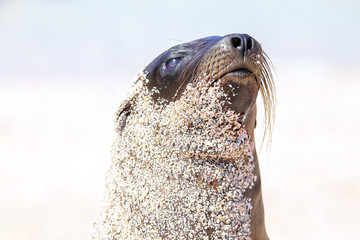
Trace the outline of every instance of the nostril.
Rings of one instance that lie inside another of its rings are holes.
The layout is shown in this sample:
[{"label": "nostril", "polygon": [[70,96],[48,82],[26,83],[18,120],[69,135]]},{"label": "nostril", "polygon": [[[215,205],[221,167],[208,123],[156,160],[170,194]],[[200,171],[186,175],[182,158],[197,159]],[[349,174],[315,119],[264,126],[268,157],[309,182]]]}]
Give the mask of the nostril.
[{"label": "nostril", "polygon": [[253,47],[253,39],[250,37],[248,37],[246,41],[246,48],[247,50],[251,50]]},{"label": "nostril", "polygon": [[233,47],[237,48],[241,48],[242,42],[241,38],[237,37],[233,37],[232,39],[231,37],[231,42]]},{"label": "nostril", "polygon": [[245,56],[245,54],[252,54],[257,51],[258,51],[258,44],[255,39],[250,36],[246,34],[232,34],[226,40],[228,45],[235,48],[234,50]]}]

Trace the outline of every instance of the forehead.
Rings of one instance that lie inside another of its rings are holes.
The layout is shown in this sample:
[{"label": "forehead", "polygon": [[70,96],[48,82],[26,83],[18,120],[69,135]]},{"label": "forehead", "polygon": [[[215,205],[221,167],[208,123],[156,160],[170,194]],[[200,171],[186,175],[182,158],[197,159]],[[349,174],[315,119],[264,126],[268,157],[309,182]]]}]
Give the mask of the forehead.
[{"label": "forehead", "polygon": [[190,54],[192,55],[201,54],[217,42],[223,38],[224,37],[218,36],[210,36],[208,37],[202,38],[178,45],[172,47],[161,54],[156,58],[147,66],[145,70],[149,72],[158,66],[159,64],[167,59],[176,58],[180,56],[182,54],[186,55]]},{"label": "forehead", "polygon": [[163,54],[166,54],[173,51],[184,50],[188,50],[201,48],[205,46],[210,46],[214,44],[223,38],[219,36],[209,36],[211,37],[207,37],[191,41],[191,42],[184,43],[173,47],[164,52]]},{"label": "forehead", "polygon": [[205,45],[212,45],[219,41],[219,40],[223,38],[224,37],[218,36],[210,36],[208,37],[203,38],[195,40],[194,40],[190,42],[178,45],[172,48],[175,48],[173,49],[179,48],[183,48],[181,47],[188,48],[194,48]]}]

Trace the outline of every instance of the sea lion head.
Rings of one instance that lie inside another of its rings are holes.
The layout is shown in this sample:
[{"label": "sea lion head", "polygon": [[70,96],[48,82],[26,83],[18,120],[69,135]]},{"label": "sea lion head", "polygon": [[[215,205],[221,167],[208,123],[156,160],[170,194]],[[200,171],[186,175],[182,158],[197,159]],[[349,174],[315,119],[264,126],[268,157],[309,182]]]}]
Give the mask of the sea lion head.
[{"label": "sea lion head", "polygon": [[[192,107],[196,109],[203,109],[203,105],[220,104],[222,115],[229,113],[232,117],[229,121],[238,122],[246,131],[250,138],[254,141],[254,129],[256,125],[256,101],[259,90],[261,92],[265,108],[265,132],[271,132],[271,122],[274,110],[275,92],[270,69],[270,62],[260,45],[255,39],[246,34],[230,34],[223,37],[215,36],[203,38],[175,46],[162,53],[145,68],[146,87],[151,93],[152,100],[162,106],[181,101],[190,102],[192,98],[196,98],[195,103]],[[209,118],[217,119],[209,113],[199,113],[200,118],[205,114]],[[127,108],[137,102],[133,99],[132,103],[128,102]],[[230,124],[214,122],[223,126]],[[236,133],[229,135],[240,135]],[[216,88],[216,94],[213,93]],[[193,133],[195,135],[199,132]]]},{"label": "sea lion head", "polygon": [[275,98],[275,90],[270,69],[270,62],[260,45],[255,39],[246,34],[230,34],[223,37],[219,36],[215,36],[203,38],[179,45],[173,47],[163,53],[150,63],[144,70],[148,73],[147,78],[149,79],[148,88],[157,88],[159,92],[153,96],[155,100],[159,97],[171,101],[176,101],[182,94],[189,83],[193,83],[201,78],[207,78],[207,82],[208,86],[212,86],[216,81],[220,81],[224,91],[227,95],[229,100],[224,107],[228,107],[248,118],[246,126],[249,133],[251,133],[256,124],[255,115],[256,111],[254,105],[259,90],[261,91],[267,116],[267,130],[271,131],[271,126],[270,122],[273,114]]}]

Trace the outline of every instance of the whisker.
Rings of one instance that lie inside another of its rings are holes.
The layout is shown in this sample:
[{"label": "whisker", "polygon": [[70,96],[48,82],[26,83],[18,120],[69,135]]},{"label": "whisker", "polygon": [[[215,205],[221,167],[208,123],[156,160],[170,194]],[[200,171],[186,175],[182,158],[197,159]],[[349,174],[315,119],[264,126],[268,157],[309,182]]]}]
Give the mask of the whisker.
[{"label": "whisker", "polygon": [[276,90],[272,73],[272,69],[274,69],[273,65],[271,61],[264,51],[261,59],[262,66],[261,71],[261,77],[260,90],[263,100],[264,107],[265,113],[264,118],[264,132],[261,147],[267,138],[267,143],[266,145],[268,149],[271,146],[272,134],[274,126],[276,107]]}]

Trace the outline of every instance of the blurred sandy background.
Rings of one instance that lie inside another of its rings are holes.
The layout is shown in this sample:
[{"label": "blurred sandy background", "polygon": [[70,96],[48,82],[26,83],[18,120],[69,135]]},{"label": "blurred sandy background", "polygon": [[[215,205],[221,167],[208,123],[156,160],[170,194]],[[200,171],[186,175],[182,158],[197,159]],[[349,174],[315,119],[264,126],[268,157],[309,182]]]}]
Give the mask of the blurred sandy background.
[{"label": "blurred sandy background", "polygon": [[[109,159],[114,113],[136,73],[150,61],[170,46],[202,37],[237,32],[250,34],[259,41],[272,59],[277,71],[278,108],[272,147],[269,157],[262,150],[260,158],[268,235],[273,239],[283,240],[296,239],[360,239],[360,137],[360,96],[360,26],[360,2],[355,0],[251,1],[138,1],[52,0],[0,0],[0,239],[9,240],[21,239],[52,240],[87,239],[91,224],[98,211],[103,193],[104,175]],[[257,132],[261,136],[261,126]]]}]

